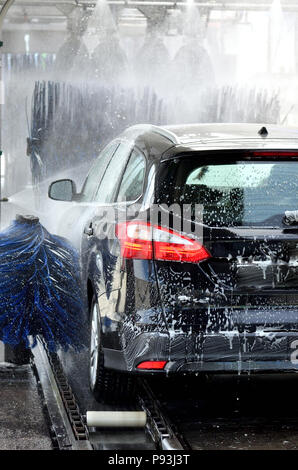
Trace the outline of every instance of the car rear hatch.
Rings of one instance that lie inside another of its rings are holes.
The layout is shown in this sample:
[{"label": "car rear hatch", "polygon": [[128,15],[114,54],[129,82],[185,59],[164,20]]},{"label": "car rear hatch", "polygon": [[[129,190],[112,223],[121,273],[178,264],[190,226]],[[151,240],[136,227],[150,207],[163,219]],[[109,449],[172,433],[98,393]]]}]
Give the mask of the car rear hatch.
[{"label": "car rear hatch", "polygon": [[156,197],[159,205],[159,223],[190,240],[199,243],[204,250],[201,257],[190,262],[183,256],[173,261],[165,259],[155,259],[155,263],[161,298],[170,319],[180,328],[189,326],[210,331],[237,328],[254,332],[258,327],[282,331],[298,328],[298,211],[298,159],[298,151],[236,151],[185,154],[160,164]]}]

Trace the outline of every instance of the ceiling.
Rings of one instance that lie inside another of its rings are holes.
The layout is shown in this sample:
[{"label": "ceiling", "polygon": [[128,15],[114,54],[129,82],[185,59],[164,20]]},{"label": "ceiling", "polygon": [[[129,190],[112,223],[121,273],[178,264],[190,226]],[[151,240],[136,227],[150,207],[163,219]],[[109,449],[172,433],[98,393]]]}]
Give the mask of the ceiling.
[{"label": "ceiling", "polygon": [[[31,24],[33,26],[49,24],[66,25],[67,19],[72,17],[79,12],[91,12],[96,4],[96,1],[84,0],[15,0],[9,11],[5,21],[4,28],[13,27],[18,28],[18,26]],[[211,10],[268,10],[272,4],[272,0],[193,0],[204,12]],[[114,11],[126,9],[140,9],[144,14],[144,8],[153,9],[157,12],[161,12],[167,8],[183,8],[187,4],[186,0],[146,0],[107,0]],[[298,11],[298,0],[282,0],[281,3],[285,11]],[[127,14],[131,23],[137,26],[137,22],[141,20],[138,14]],[[0,0],[0,5],[5,4],[4,0]]]}]

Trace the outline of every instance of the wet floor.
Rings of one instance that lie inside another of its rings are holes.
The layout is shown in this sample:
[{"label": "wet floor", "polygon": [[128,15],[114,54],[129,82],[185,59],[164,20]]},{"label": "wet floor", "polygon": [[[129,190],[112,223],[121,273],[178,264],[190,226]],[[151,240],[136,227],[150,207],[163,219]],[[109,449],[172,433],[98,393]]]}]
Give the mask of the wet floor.
[{"label": "wet floor", "polygon": [[80,409],[81,414],[85,414],[88,411],[97,411],[104,410],[105,406],[97,402],[94,398],[89,387],[89,378],[88,371],[89,357],[88,352],[84,351],[79,353],[68,352],[66,353],[58,353],[61,360],[65,374],[74,393]]},{"label": "wet floor", "polygon": [[[149,382],[169,415],[192,449],[197,450],[206,450],[237,449],[250,450],[266,449],[277,450],[298,449],[298,403],[297,399],[298,385],[298,374],[247,375],[196,377],[191,378],[184,376],[178,378],[156,379]],[[82,411],[109,409],[95,401],[89,389],[88,380],[88,356],[84,352],[77,356],[64,355],[64,364],[72,387],[77,397]]]},{"label": "wet floor", "polygon": [[0,364],[0,450],[52,450],[52,443],[49,435],[48,426],[43,411],[41,398],[38,392],[36,379],[30,366],[22,366],[10,367]]},{"label": "wet floor", "polygon": [[[78,354],[72,353],[61,353],[60,357],[62,364],[70,385],[76,397],[81,414],[85,415],[87,411],[104,411],[127,410],[126,406],[109,406],[98,403],[94,398],[90,390],[89,385],[88,367],[89,355],[86,351]],[[90,434],[90,440],[96,450],[154,450],[155,446],[150,437],[143,429],[116,429],[97,430],[96,434]]]},{"label": "wet floor", "polygon": [[[153,385],[161,401],[172,417],[180,431],[193,450],[241,450],[266,450],[298,449],[298,405],[297,401],[298,375],[290,374],[286,375],[272,375],[228,376],[213,376],[203,380],[199,378],[187,379],[183,383],[173,380]],[[175,386],[175,393],[171,392]]]}]

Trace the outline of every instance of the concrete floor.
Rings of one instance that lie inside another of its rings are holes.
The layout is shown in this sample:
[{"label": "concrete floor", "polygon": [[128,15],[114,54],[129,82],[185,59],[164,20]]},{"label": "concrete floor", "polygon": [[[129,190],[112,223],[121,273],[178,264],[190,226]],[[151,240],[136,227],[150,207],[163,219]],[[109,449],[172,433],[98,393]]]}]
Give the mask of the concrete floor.
[{"label": "concrete floor", "polygon": [[0,450],[52,450],[52,445],[47,424],[43,412],[41,398],[38,392],[36,380],[30,366],[16,366],[16,367],[0,364]]},{"label": "concrete floor", "polygon": [[287,374],[255,374],[238,376],[225,374],[210,376],[204,381],[196,377],[190,378],[186,377],[182,380],[156,381],[154,387],[158,397],[193,450],[298,450],[298,406],[297,402],[298,374],[294,373]]}]

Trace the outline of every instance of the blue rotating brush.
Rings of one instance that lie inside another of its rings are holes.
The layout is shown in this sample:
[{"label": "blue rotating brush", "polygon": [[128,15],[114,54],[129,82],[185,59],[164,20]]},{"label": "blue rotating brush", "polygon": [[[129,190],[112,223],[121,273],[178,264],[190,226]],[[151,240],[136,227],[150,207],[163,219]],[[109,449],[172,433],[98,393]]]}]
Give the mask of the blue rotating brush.
[{"label": "blue rotating brush", "polygon": [[[14,347],[20,344],[25,344],[26,348],[35,347],[37,334],[42,336],[51,351],[56,351],[59,347],[66,351],[70,346],[78,350],[82,348],[83,316],[83,308],[79,277],[79,265],[78,256],[74,249],[62,238],[50,234],[40,223],[38,218],[33,216],[18,216],[11,226],[0,234],[0,340]],[[33,344],[29,341],[28,336],[33,336]]]}]

